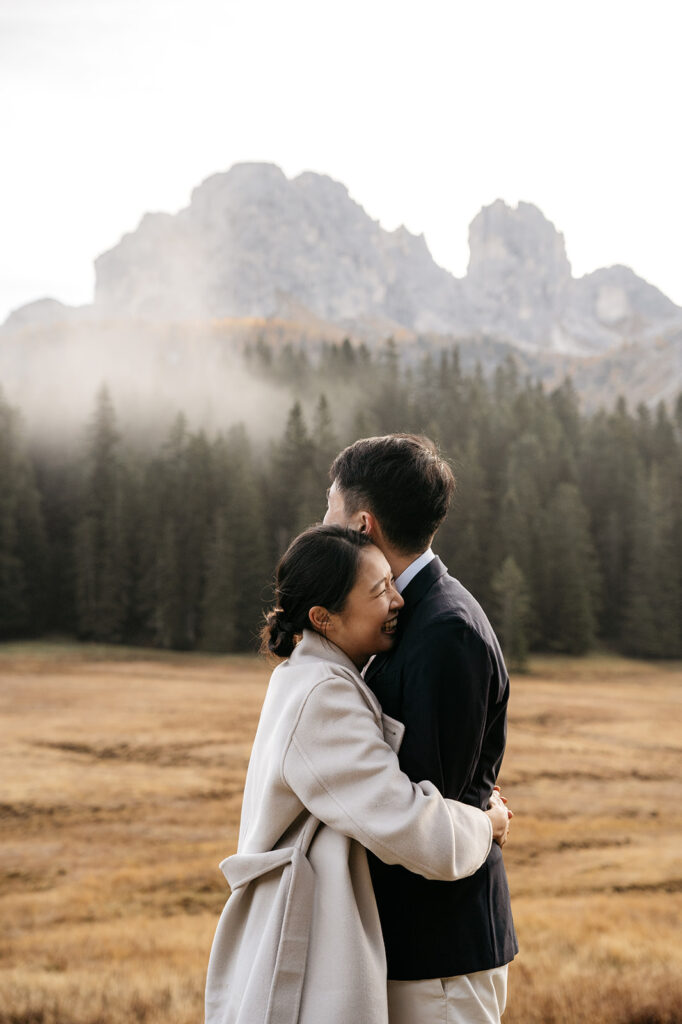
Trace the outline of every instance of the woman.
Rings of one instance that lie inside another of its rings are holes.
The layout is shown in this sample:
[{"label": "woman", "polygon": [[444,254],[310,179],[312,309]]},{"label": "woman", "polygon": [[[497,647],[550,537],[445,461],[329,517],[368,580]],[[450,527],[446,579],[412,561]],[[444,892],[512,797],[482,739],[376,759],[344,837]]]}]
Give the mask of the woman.
[{"label": "woman", "polygon": [[488,811],[444,799],[431,782],[413,783],[401,772],[396,754],[405,726],[386,717],[359,672],[371,655],[392,647],[402,599],[394,588],[388,562],[364,534],[332,525],[305,530],[290,546],[277,568],[277,608],[269,613],[263,639],[265,648],[287,660],[274,670],[265,699],[247,773],[237,854],[220,864],[233,892],[220,919],[210,956],[206,990],[206,1024],[386,1024],[388,1019],[384,946],[366,858],[366,848],[388,863],[398,863],[428,878],[455,879],[472,874],[486,860],[493,838],[503,843],[510,814],[496,793]]}]

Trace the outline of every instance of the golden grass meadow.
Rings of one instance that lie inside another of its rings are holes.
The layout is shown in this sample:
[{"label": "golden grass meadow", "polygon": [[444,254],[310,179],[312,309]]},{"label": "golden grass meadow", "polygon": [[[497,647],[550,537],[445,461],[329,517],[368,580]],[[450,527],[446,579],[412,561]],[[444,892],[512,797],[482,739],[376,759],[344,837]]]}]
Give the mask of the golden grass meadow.
[{"label": "golden grass meadow", "polygon": [[[173,654],[89,645],[24,643],[0,645],[1,794],[0,901],[0,1024],[198,1024],[203,1018],[203,986],[210,943],[228,890],[217,863],[235,849],[243,779],[270,668],[257,658]],[[670,1024],[682,1020],[682,816],[679,789],[682,736],[682,666],[595,656],[587,659],[535,658],[527,675],[513,676],[508,749],[501,782],[515,812],[511,841],[505,850],[521,952],[511,969],[506,1024]]]}]

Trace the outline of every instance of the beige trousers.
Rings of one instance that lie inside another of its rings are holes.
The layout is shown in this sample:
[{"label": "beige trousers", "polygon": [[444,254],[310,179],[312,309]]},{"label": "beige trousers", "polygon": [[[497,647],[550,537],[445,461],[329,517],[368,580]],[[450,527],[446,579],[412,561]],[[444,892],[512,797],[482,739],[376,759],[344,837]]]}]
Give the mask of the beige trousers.
[{"label": "beige trousers", "polygon": [[449,978],[412,981],[388,981],[389,1024],[498,1024],[506,1006],[508,964],[498,968]]}]

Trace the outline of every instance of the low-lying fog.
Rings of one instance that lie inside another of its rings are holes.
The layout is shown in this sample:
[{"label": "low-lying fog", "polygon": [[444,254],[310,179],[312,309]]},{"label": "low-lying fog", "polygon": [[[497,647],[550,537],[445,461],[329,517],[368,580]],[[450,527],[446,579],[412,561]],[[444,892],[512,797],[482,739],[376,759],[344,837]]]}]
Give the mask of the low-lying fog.
[{"label": "low-lying fog", "polygon": [[157,446],[179,412],[184,412],[191,430],[203,429],[212,436],[236,423],[243,423],[256,444],[276,435],[282,430],[292,401],[291,391],[253,376],[244,365],[242,341],[210,325],[155,325],[113,322],[109,323],[79,323],[0,332],[0,388],[7,403],[21,411],[25,433],[30,442],[59,448],[80,439],[93,414],[97,392],[105,383],[112,398],[120,435]]}]

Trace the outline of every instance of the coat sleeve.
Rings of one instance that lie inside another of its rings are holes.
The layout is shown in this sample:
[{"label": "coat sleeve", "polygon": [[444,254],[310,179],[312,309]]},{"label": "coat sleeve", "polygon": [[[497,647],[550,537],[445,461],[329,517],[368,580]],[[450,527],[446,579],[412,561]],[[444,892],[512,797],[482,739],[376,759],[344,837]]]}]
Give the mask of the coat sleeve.
[{"label": "coat sleeve", "polygon": [[444,799],[432,782],[413,783],[401,770],[396,755],[385,741],[375,717],[352,681],[336,675],[317,684],[306,697],[282,760],[282,778],[310,812],[330,827],[355,839],[387,864],[399,864],[429,879],[453,880],[473,874],[487,858],[492,842],[492,825],[486,814],[478,808]]}]

